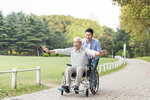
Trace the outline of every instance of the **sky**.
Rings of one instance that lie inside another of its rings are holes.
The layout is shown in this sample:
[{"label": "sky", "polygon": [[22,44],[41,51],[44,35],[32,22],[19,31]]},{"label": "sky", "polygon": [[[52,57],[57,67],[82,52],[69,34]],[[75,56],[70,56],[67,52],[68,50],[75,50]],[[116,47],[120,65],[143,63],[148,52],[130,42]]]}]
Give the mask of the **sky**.
[{"label": "sky", "polygon": [[116,5],[112,5],[112,0],[2,0],[0,3],[0,11],[2,11],[5,16],[8,14],[9,14],[14,11],[14,12],[18,12],[22,11],[27,14],[34,13],[32,14],[39,15],[70,15],[76,18],[82,18],[96,20],[101,26],[105,25],[106,26],[114,29],[115,30],[119,27],[120,23],[119,21],[119,17],[121,13],[120,9],[122,9]]}]

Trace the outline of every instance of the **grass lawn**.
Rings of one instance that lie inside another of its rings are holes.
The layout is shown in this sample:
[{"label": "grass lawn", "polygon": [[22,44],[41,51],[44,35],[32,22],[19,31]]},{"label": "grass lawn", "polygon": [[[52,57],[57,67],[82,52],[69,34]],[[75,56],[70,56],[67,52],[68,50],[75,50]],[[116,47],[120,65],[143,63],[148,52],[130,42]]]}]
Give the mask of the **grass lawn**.
[{"label": "grass lawn", "polygon": [[[42,84],[46,84],[51,83],[59,84],[61,82],[62,78],[62,72],[66,71],[65,70],[65,65],[68,63],[70,63],[70,57],[32,57],[14,56],[0,56],[0,71],[7,71],[11,70],[16,67],[17,68],[20,70],[21,69],[26,69],[35,68],[36,66],[40,66],[41,68],[41,76]],[[3,95],[2,97],[7,96],[12,96],[12,92],[13,93],[14,93],[13,95],[18,95],[28,93],[29,93],[28,90],[29,88],[30,92],[34,92],[36,90],[40,90],[48,88],[49,87],[42,86],[44,85],[38,86],[36,84],[36,72],[34,71],[31,71],[27,72],[18,72],[17,83],[17,88],[14,92],[14,90],[11,90],[11,73],[4,74],[0,74],[0,97],[1,99],[1,94]],[[99,64],[111,62],[117,61],[117,59],[107,58],[101,58]],[[24,91],[19,94],[18,94],[19,92],[17,91]],[[8,91],[9,93],[7,93]],[[10,93],[10,95],[8,94]]]},{"label": "grass lawn", "polygon": [[140,59],[145,60],[150,62],[150,56],[146,56],[144,57],[138,57],[138,59]]}]

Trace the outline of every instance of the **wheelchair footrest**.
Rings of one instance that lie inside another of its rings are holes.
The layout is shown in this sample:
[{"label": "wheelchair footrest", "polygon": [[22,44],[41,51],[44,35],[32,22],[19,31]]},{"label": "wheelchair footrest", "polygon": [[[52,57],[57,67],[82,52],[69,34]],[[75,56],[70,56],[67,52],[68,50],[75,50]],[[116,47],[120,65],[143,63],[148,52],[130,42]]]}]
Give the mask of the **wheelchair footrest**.
[{"label": "wheelchair footrest", "polygon": [[63,91],[67,90],[63,88],[58,88],[58,90]]},{"label": "wheelchair footrest", "polygon": [[84,90],[75,90],[75,92],[84,92]]}]

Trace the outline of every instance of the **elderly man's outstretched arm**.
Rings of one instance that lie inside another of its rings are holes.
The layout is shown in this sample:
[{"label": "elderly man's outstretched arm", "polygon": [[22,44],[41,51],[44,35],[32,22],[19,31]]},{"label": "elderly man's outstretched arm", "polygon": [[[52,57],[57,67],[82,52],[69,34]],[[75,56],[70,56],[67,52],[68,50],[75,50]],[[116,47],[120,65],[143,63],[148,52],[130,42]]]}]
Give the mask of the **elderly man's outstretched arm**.
[{"label": "elderly man's outstretched arm", "polygon": [[45,52],[50,53],[55,53],[59,54],[70,55],[71,51],[71,48],[60,49],[50,50],[44,46],[42,46],[42,48]]},{"label": "elderly man's outstretched arm", "polygon": [[50,53],[55,53],[55,50],[50,50],[44,46],[42,46],[42,48],[45,52]]}]

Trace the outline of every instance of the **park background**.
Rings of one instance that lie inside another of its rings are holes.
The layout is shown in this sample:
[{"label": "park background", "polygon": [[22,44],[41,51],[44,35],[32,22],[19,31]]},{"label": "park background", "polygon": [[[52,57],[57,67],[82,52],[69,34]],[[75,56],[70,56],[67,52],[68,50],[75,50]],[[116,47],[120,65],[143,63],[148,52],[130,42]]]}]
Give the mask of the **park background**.
[{"label": "park background", "polygon": [[[43,74],[43,83],[48,83],[50,82],[55,83],[59,83],[61,78],[61,73],[65,68],[65,64],[71,62],[67,57],[63,55],[47,54],[43,54],[40,47],[44,45],[50,49],[64,48],[71,47],[72,43],[73,37],[78,36],[84,39],[84,34],[86,29],[90,27],[94,30],[94,38],[98,39],[101,43],[102,49],[108,50],[108,55],[104,55],[104,57],[113,57],[111,56],[113,53],[113,56],[118,55],[122,56],[123,50],[123,44],[125,43],[127,48],[126,55],[127,58],[143,57],[144,56],[150,56],[150,2],[147,0],[114,0],[111,4],[121,7],[120,22],[120,26],[114,29],[105,25],[101,25],[97,20],[84,18],[77,18],[73,16],[69,15],[37,15],[32,13],[28,14],[22,11],[8,13],[8,14],[4,16],[3,11],[0,11],[0,69],[1,71],[12,70],[12,68],[17,67],[21,69],[28,68],[34,68],[39,65],[44,66],[43,69],[45,76]],[[4,96],[17,95],[16,90],[10,90],[11,74],[6,74],[4,75],[0,75],[0,88],[1,86],[0,93]],[[36,85],[35,88],[33,85],[25,87],[25,86],[21,84],[34,84],[34,78],[35,72],[21,74],[20,81],[21,79],[25,82],[17,82],[21,88],[19,91],[24,91],[24,92],[38,89]],[[106,62],[110,62],[117,61],[114,59],[106,58],[101,58],[100,63]],[[54,75],[57,71],[59,74]],[[35,57],[37,56],[45,56],[43,57]],[[29,75],[31,77],[25,77]],[[43,86],[42,88],[48,88]],[[148,57],[145,58],[149,59]],[[55,69],[55,71],[52,70]]]}]

